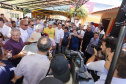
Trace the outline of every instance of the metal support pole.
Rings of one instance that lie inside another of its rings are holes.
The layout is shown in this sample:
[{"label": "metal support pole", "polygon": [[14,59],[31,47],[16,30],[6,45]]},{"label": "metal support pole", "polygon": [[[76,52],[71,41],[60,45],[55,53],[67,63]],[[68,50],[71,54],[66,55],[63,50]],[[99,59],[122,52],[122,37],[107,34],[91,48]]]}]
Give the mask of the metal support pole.
[{"label": "metal support pole", "polygon": [[119,34],[118,41],[117,43],[115,52],[110,66],[108,74],[106,79],[105,84],[110,84],[114,73],[117,61],[119,57],[120,52],[122,48],[123,43],[125,38],[126,30],[126,26],[122,26]]}]

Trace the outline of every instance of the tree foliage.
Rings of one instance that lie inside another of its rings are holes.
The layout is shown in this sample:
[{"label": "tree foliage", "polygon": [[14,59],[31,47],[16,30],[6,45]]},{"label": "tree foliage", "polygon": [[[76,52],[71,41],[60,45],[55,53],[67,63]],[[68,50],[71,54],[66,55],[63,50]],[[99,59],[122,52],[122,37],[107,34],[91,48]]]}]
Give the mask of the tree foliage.
[{"label": "tree foliage", "polygon": [[75,7],[71,8],[70,11],[71,16],[74,16],[74,13],[76,17],[77,16],[79,18],[85,18],[88,14],[88,10],[85,6],[84,8],[84,5],[83,5],[80,7],[75,11]]}]

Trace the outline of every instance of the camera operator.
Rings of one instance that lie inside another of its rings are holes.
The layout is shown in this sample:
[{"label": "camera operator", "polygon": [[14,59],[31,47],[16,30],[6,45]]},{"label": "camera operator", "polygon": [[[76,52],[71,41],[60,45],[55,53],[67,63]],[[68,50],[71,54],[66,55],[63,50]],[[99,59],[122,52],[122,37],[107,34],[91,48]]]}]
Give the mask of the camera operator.
[{"label": "camera operator", "polygon": [[94,34],[94,35],[93,39],[92,37],[87,47],[85,54],[86,59],[85,60],[85,64],[90,57],[91,57],[94,52],[94,49],[93,48],[98,44],[99,38],[98,39],[99,35],[96,31]]},{"label": "camera operator", "polygon": [[[122,50],[119,56],[115,69],[112,80],[111,79],[111,84],[125,84],[126,82],[126,71],[125,73],[126,67],[126,51]],[[110,66],[112,61],[113,55],[110,55],[110,56],[106,58],[106,61],[104,66],[105,68],[104,69],[106,73],[106,75],[102,74],[101,73],[100,79],[96,82],[94,83],[97,84],[105,84],[105,82]]]},{"label": "camera operator", "polygon": [[70,44],[69,49],[72,50],[77,51],[78,50],[81,37],[82,36],[79,36],[78,32],[75,30],[74,29],[72,35],[71,32],[69,36],[70,42]]},{"label": "camera operator", "polygon": [[[104,64],[105,66],[105,60],[101,60],[97,61],[94,62],[94,61],[98,55],[97,52],[97,51],[94,47],[94,53],[91,58],[89,58],[86,64],[87,68],[90,70],[98,71],[97,75],[100,76],[102,74],[106,74],[105,71]],[[106,57],[113,56],[114,55],[114,51],[116,47],[117,41],[117,39],[113,37],[108,37],[105,39],[103,39],[101,47],[102,50],[100,51],[106,55]]]}]

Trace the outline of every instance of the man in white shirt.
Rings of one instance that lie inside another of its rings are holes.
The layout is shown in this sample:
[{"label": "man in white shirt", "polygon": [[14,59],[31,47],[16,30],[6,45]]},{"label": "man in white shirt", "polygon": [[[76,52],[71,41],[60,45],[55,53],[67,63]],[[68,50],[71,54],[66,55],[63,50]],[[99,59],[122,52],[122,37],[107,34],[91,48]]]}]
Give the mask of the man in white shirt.
[{"label": "man in white shirt", "polygon": [[[122,50],[118,59],[115,70],[113,76],[112,81],[111,79],[111,84],[125,84],[126,82],[126,70],[125,72],[126,68],[126,51]],[[107,75],[109,70],[112,60],[113,56],[112,54],[110,57],[109,55],[106,59],[105,65],[104,66],[105,68],[104,69]],[[99,77],[101,78],[96,82],[94,83],[97,84],[105,84],[106,78],[108,76],[103,74]]]},{"label": "man in white shirt", "polygon": [[58,49],[58,53],[61,53],[61,46],[64,35],[64,32],[62,28],[62,23],[58,23],[58,27],[56,28],[55,29],[55,39],[56,45],[56,49]]},{"label": "man in white shirt", "polygon": [[21,37],[25,45],[31,44],[28,42],[27,43],[27,39],[29,38],[28,32],[27,34],[28,22],[25,20],[21,20],[20,25],[20,27]]},{"label": "man in white shirt", "polygon": [[76,31],[78,32],[80,37],[82,38],[80,38],[79,49],[77,50],[81,50],[81,46],[82,46],[83,39],[85,32],[83,31],[83,27],[85,26],[80,25],[82,26],[79,25],[80,30]]},{"label": "man in white shirt", "polygon": [[[104,65],[105,65],[105,60],[95,61],[94,63],[95,58],[98,56],[97,51],[98,50],[94,49],[94,53],[91,58],[89,58],[86,64],[87,68],[91,70],[98,71],[98,74],[96,75],[100,76],[104,74],[107,75],[107,73],[106,73]],[[105,57],[109,57],[110,55],[110,57],[114,55],[114,51],[116,47],[117,39],[113,37],[108,37],[102,41],[102,45],[101,46],[102,50],[101,51],[107,56]]]},{"label": "man in white shirt", "polygon": [[99,29],[102,25],[101,21],[98,25],[99,26],[95,28],[94,33],[97,32],[99,33],[100,31],[100,29]]},{"label": "man in white shirt", "polygon": [[5,25],[4,22],[3,18],[0,17],[0,32],[4,35],[5,41],[5,42],[10,38],[11,34],[11,28]]},{"label": "man in white shirt", "polygon": [[104,26],[102,26],[98,29],[100,29],[99,36],[100,41],[101,40],[105,37]]},{"label": "man in white shirt", "polygon": [[22,59],[18,65],[15,69],[14,71],[15,75],[13,79],[11,80],[14,84],[16,81],[16,80],[23,76],[24,76],[23,80],[23,84],[39,84],[40,81],[44,78],[45,78],[46,75],[49,69],[50,63],[49,58],[45,55],[47,55],[47,52],[49,52],[51,45],[51,40],[47,37],[42,37],[38,40],[37,44],[38,50],[38,52],[33,55],[28,55],[22,58]]}]

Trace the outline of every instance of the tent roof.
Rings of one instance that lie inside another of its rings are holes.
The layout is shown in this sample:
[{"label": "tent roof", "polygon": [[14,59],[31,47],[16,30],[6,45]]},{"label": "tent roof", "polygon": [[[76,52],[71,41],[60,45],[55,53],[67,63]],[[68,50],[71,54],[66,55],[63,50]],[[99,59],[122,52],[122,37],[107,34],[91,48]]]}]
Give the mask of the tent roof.
[{"label": "tent roof", "polygon": [[32,10],[37,9],[41,9],[49,7],[59,6],[64,5],[72,5],[76,3],[76,1],[79,1],[77,0],[1,0],[0,2],[11,5],[14,5],[21,8],[28,8]]}]

